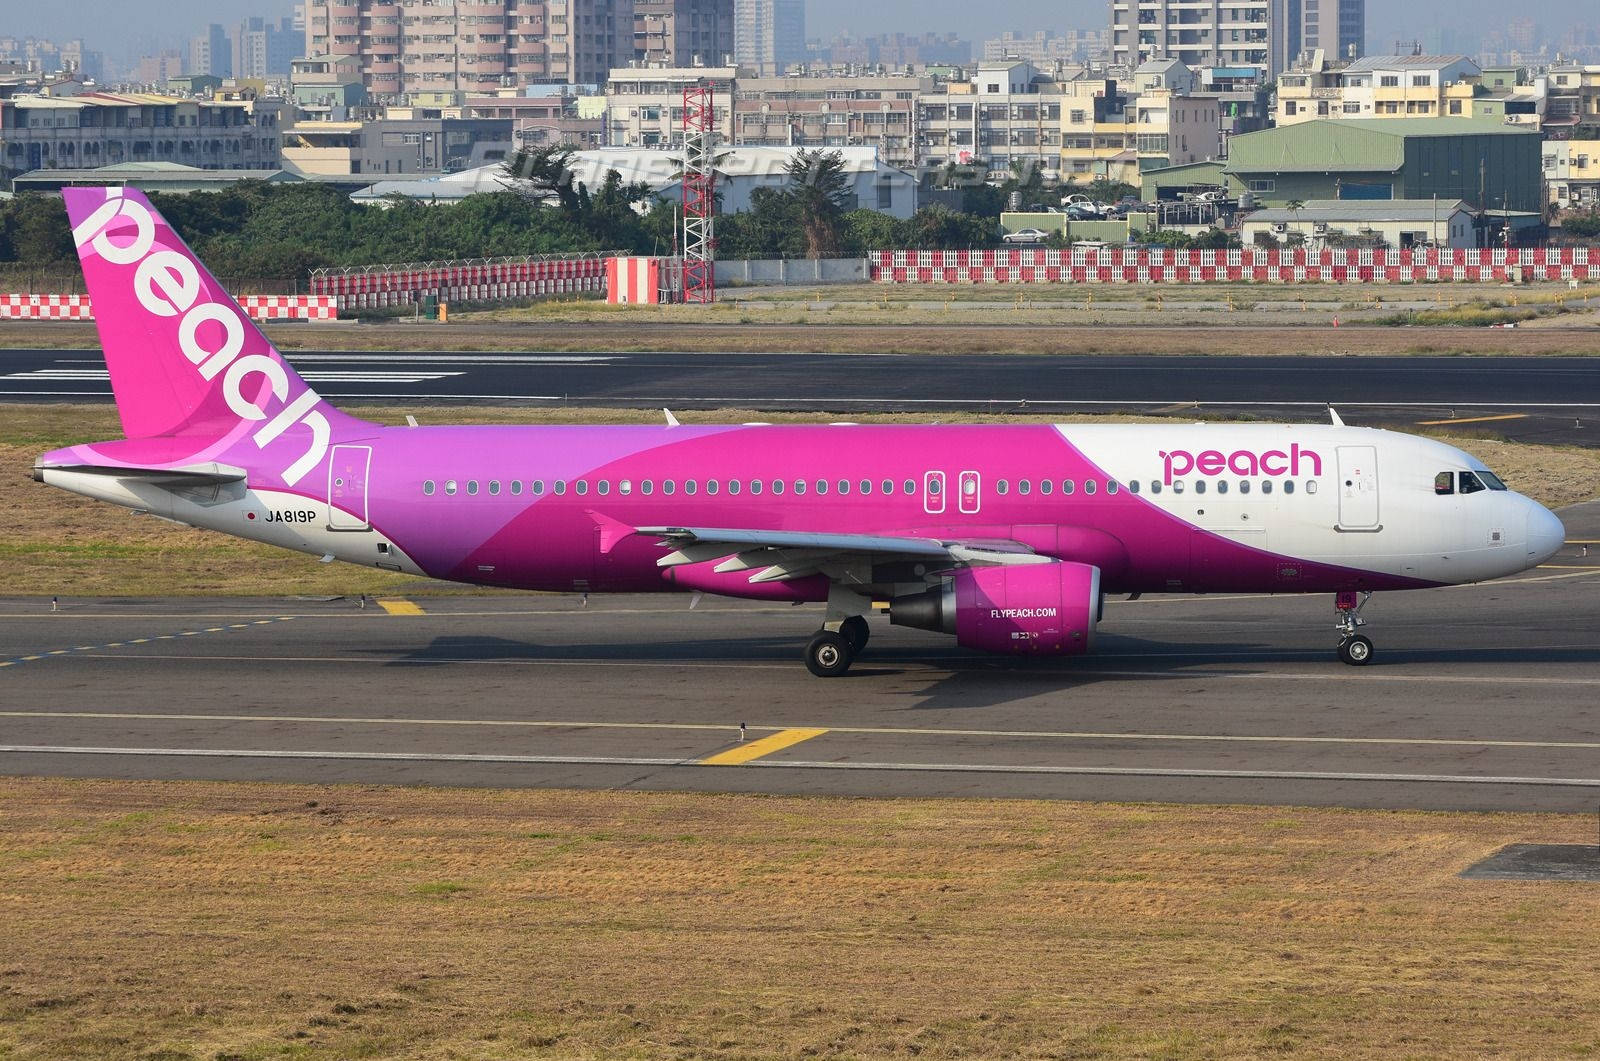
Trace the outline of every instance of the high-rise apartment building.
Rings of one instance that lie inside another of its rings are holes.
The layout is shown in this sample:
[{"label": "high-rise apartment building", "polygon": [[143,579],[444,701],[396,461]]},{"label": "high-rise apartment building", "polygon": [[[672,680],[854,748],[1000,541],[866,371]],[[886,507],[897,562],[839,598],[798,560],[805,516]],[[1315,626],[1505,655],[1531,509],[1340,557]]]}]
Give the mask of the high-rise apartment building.
[{"label": "high-rise apartment building", "polygon": [[1298,0],[1301,17],[1299,51],[1311,51],[1321,49],[1329,55],[1348,61],[1362,57],[1365,53],[1365,0]]},{"label": "high-rise apartment building", "polygon": [[232,39],[232,74],[239,78],[260,80],[289,74],[292,60],[298,56],[302,39],[294,30],[292,18],[286,17],[275,23],[259,17],[249,17],[240,23]]},{"label": "high-rise apartment building", "polygon": [[805,62],[805,0],[734,0],[734,52],[736,64],[761,76],[780,76],[790,67]]},{"label": "high-rise apartment building", "polygon": [[[1300,8],[1303,0],[1111,0],[1111,62],[1132,67],[1152,59],[1173,58],[1193,67],[1254,67],[1270,78],[1288,66],[1300,49]],[[1339,0],[1318,0],[1322,3],[1335,3]]]},{"label": "high-rise apartment building", "polygon": [[398,0],[307,0],[305,54],[317,56],[358,55],[368,96],[380,99],[420,93],[484,91],[533,83],[600,84],[612,67],[625,65],[635,57],[635,0],[456,0],[447,4],[403,4]]},{"label": "high-rise apartment building", "polygon": [[210,24],[204,33],[191,39],[188,72],[193,75],[207,75],[224,78],[233,77],[232,45],[223,26],[219,24]]},{"label": "high-rise apartment building", "polygon": [[663,63],[670,67],[719,66],[729,59],[734,51],[734,0],[633,0],[634,36],[634,56],[637,60]]}]

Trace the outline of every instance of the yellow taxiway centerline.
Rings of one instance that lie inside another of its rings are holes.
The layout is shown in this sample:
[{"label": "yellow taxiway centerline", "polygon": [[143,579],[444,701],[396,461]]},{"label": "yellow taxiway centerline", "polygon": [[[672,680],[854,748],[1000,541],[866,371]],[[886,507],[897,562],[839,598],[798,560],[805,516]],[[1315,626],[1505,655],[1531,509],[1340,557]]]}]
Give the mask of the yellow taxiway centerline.
[{"label": "yellow taxiway centerline", "polygon": [[1418,426],[1432,426],[1489,422],[1510,420],[1526,418],[1529,414],[1523,413],[1513,413],[1487,416],[1423,421],[1416,422]]},{"label": "yellow taxiway centerline", "polygon": [[820,728],[790,728],[752,742],[742,743],[725,751],[700,760],[699,765],[712,765],[716,766],[745,764],[807,740],[820,736],[829,730]]}]

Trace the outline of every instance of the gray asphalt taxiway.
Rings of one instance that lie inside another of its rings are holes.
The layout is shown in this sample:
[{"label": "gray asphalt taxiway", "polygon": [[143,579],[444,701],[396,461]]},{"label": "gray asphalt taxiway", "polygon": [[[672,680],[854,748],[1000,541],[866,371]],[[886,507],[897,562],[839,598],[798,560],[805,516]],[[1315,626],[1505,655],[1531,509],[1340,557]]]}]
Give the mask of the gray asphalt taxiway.
[{"label": "gray asphalt taxiway", "polygon": [[1600,544],[1598,503],[1564,512],[1573,542],[1549,566],[1486,585],[1376,596],[1366,613],[1378,653],[1366,669],[1338,664],[1329,598],[1251,596],[1161,597],[1109,602],[1093,656],[1018,662],[967,652],[938,636],[874,624],[873,640],[846,679],[818,680],[804,671],[799,651],[817,620],[816,611],[679,597],[447,596],[404,601],[187,599],[91,601],[0,600],[0,771],[8,774],[649,788],[863,795],[941,795],[1578,811],[1600,806]]}]

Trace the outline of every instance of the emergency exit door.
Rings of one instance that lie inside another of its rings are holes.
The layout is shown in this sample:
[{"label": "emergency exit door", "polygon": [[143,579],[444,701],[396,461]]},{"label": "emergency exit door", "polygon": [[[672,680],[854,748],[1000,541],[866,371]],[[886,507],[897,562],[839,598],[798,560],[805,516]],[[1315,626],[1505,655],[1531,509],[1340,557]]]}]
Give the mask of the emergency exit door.
[{"label": "emergency exit door", "polygon": [[1337,450],[1339,505],[1339,529],[1347,531],[1356,530],[1380,530],[1379,485],[1376,448],[1371,446],[1339,446]]}]

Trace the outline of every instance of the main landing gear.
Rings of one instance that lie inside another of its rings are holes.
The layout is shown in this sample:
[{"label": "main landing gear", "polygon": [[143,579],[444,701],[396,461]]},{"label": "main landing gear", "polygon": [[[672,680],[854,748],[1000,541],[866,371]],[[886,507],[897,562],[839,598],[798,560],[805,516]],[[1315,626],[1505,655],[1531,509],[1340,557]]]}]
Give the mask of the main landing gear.
[{"label": "main landing gear", "polygon": [[[865,648],[870,636],[870,629],[864,617],[855,615],[824,626],[808,644],[805,655],[806,665],[813,675],[820,677],[837,677],[846,673],[856,657]],[[837,625],[837,630],[828,628]]]},{"label": "main landing gear", "polygon": [[866,645],[870,636],[870,629],[863,613],[871,609],[871,601],[852,590],[835,585],[830,592],[827,617],[821,629],[808,644],[805,654],[806,666],[817,677],[837,677],[845,674]]},{"label": "main landing gear", "polygon": [[1356,631],[1367,622],[1358,615],[1372,595],[1372,591],[1344,591],[1336,594],[1337,629],[1341,632],[1337,652],[1338,658],[1348,665],[1363,666],[1371,662],[1374,650],[1372,641]]}]

